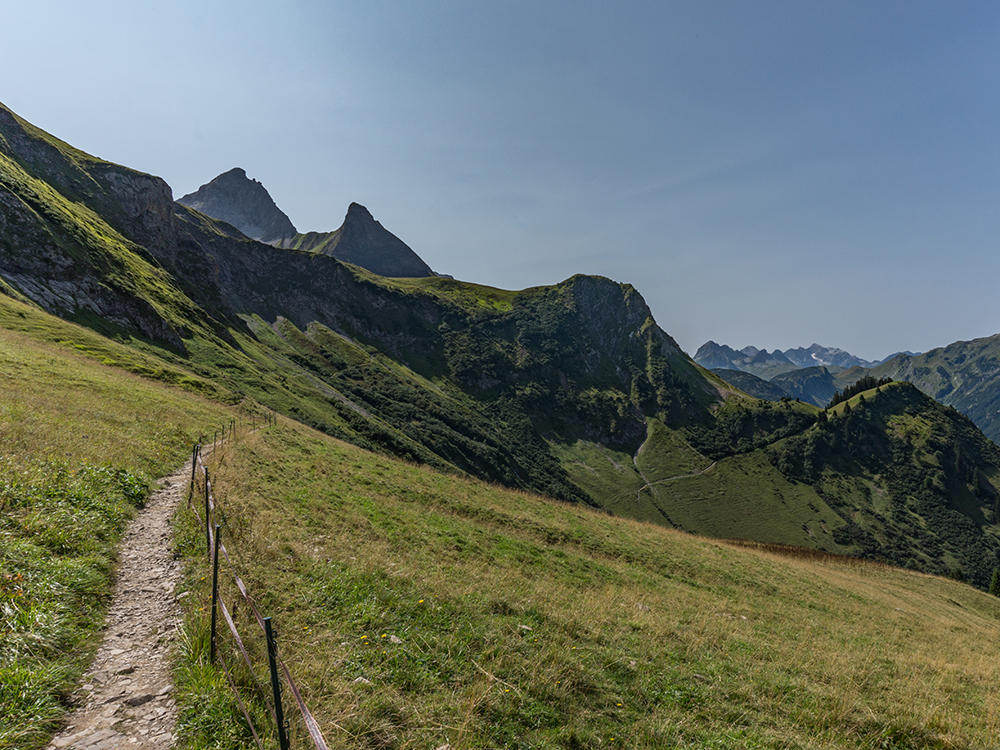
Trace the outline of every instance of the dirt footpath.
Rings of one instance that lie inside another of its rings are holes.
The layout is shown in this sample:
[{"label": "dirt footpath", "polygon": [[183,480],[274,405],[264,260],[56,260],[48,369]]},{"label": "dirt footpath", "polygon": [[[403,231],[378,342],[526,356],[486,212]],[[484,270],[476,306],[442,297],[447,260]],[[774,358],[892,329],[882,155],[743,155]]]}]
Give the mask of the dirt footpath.
[{"label": "dirt footpath", "polygon": [[75,697],[78,707],[71,715],[65,729],[47,746],[51,749],[104,750],[121,747],[147,750],[166,750],[174,745],[177,713],[173,698],[169,653],[178,636],[181,613],[173,590],[180,578],[181,562],[173,558],[170,540],[171,518],[179,503],[185,499],[191,474],[191,462],[171,476],[159,480],[149,502],[131,523],[122,541],[120,562],[113,603],[106,622],[104,640],[80,690]]}]

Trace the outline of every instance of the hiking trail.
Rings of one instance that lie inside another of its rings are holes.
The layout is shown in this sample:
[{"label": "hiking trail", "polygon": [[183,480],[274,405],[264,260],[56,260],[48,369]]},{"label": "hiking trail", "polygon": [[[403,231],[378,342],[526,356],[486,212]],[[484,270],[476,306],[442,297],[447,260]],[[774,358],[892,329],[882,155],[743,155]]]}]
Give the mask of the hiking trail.
[{"label": "hiking trail", "polygon": [[77,707],[69,716],[65,727],[49,744],[46,750],[109,750],[120,747],[142,750],[166,750],[176,743],[177,708],[172,695],[171,650],[177,642],[182,613],[174,590],[181,577],[182,561],[175,558],[171,542],[171,518],[188,491],[191,474],[191,461],[172,475],[157,480],[151,497],[130,524],[122,540],[113,603],[107,615],[102,643],[81,687],[72,696]]}]

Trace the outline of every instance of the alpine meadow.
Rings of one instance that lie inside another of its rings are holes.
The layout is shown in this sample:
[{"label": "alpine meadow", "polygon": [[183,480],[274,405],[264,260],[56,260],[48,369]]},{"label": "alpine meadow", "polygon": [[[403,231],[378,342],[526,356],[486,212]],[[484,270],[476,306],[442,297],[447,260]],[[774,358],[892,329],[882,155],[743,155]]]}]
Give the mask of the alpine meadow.
[{"label": "alpine meadow", "polygon": [[[954,386],[970,353],[956,348],[897,358],[846,376],[822,367],[801,375],[770,361],[756,373],[701,367],[655,320],[637,288],[581,274],[557,284],[512,291],[463,282],[434,271],[362,206],[352,203],[339,230],[300,233],[241,168],[227,172],[181,200],[157,177],[91,157],[0,107],[0,436],[0,748],[45,749],[94,685],[90,671],[124,554],[119,541],[161,477],[180,468],[200,442],[228,555],[220,592],[234,601],[237,572],[259,609],[278,623],[281,655],[329,748],[983,748],[1000,737],[1000,599],[988,593],[1000,563],[1000,453],[988,414],[997,397],[982,381],[960,399]],[[258,674],[236,669],[232,690],[210,644],[212,588],[198,506],[208,487],[195,477],[174,517],[168,545],[185,570],[173,597],[182,613],[170,651],[177,748],[237,748],[278,744],[263,644],[247,644]],[[313,741],[285,686],[291,747],[311,747]],[[222,627],[214,646],[232,663],[244,648]],[[257,626],[243,604],[231,614],[240,629]]]}]

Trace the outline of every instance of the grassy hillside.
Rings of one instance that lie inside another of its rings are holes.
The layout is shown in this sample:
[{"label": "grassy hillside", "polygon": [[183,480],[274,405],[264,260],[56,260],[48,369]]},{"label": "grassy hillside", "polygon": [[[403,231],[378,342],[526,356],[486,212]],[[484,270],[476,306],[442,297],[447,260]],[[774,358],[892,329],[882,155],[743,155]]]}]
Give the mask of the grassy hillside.
[{"label": "grassy hillside", "polygon": [[918,355],[900,355],[874,369],[871,374],[881,377],[887,376],[912,382],[923,391],[943,403],[954,407],[974,421],[984,433],[994,441],[1000,441],[1000,335],[968,341],[962,341]]},{"label": "grassy hillside", "polygon": [[[636,288],[599,277],[576,276],[551,286],[509,292],[443,278],[387,279],[317,253],[271,247],[248,239],[230,227],[173,202],[163,180],[87,157],[33,128],[0,106],[0,269],[5,291],[112,337],[121,345],[105,357],[128,369],[233,401],[249,398],[333,437],[408,461],[697,533],[782,543],[893,560],[930,573],[960,568],[982,587],[998,562],[1000,518],[987,499],[1000,492],[1000,457],[977,444],[956,413],[938,411],[930,400],[878,399],[879,420],[832,420],[809,403],[763,401],[744,394],[695,364],[658,325]],[[842,449],[879,445],[877,457],[829,460]],[[933,424],[934,440],[912,439],[910,424]],[[921,486],[906,484],[907,466]],[[882,453],[890,457],[891,473],[883,470]]]},{"label": "grassy hillside", "polygon": [[[848,560],[714,542],[379,456],[285,421],[279,427],[240,437],[212,457],[213,477],[237,565],[264,609],[280,626],[282,651],[333,747],[459,746],[464,747],[971,747],[988,745],[1000,727],[1000,706],[993,691],[1000,612],[998,600],[954,581]],[[109,590],[117,536],[151,478],[180,464],[198,433],[230,419],[232,407],[202,397],[200,390],[230,398],[189,372],[2,297],[0,429],[4,437],[2,599],[5,635],[0,656],[0,747],[43,747],[92,651]],[[178,545],[191,559],[187,653],[177,673],[185,747],[239,747],[247,742],[219,675],[200,663],[205,621],[202,538],[187,514],[178,516]],[[651,484],[668,483],[677,471],[707,483],[726,461],[736,462],[745,479],[775,471],[749,453],[712,463],[654,424],[648,437],[672,463],[650,463],[641,451],[634,464]],[[732,424],[757,424],[744,415]]]},{"label": "grassy hillside", "polygon": [[1000,505],[996,484],[1000,470],[1000,450],[977,429],[970,420],[928,398],[909,383],[892,383],[860,394],[835,407],[809,430],[777,443],[767,450],[773,464],[789,479],[807,483],[848,523],[833,532],[834,539],[845,544],[856,543],[860,554],[923,570],[958,573],[985,588],[998,562],[996,526]]},{"label": "grassy hillside", "polygon": [[[282,627],[281,646],[332,746],[345,747],[657,747],[728,747],[843,748],[969,747],[990,745],[1000,727],[1000,704],[995,694],[997,638],[1000,634],[1000,600],[953,581],[842,558],[715,542],[378,457],[285,422],[278,429],[242,436],[214,457],[214,486],[220,489],[237,566],[264,608]],[[202,624],[206,590],[195,569],[190,578],[198,593],[190,605],[192,619]],[[180,520],[192,554],[200,555],[203,539],[187,518]],[[185,730],[191,738],[206,730],[193,715]]]},{"label": "grassy hillside", "polygon": [[[0,748],[43,748],[66,708],[65,703],[94,654],[109,601],[119,539],[130,516],[145,500],[150,480],[182,464],[198,434],[229,421],[233,408],[198,395],[198,390],[222,397],[216,387],[188,374],[148,361],[136,352],[18,302],[0,297],[0,484]],[[121,363],[147,377],[123,371]]]}]

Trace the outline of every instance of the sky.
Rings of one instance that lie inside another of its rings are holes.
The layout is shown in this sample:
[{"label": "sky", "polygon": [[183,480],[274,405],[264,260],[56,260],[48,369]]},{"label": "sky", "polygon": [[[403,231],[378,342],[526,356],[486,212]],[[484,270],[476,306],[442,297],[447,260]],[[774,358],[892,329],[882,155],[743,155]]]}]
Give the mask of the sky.
[{"label": "sky", "polygon": [[839,347],[872,361],[902,350],[921,351],[1000,332],[1000,43],[1000,2],[714,0],[609,2],[551,0],[474,2],[366,0],[89,0],[0,0],[0,102],[35,124],[88,153],[165,178],[178,198],[237,165],[263,184],[300,231],[336,230],[352,200],[362,204],[438,272],[508,290],[555,283],[578,273],[602,275],[638,288],[659,324],[690,354],[709,339],[738,348]]}]

